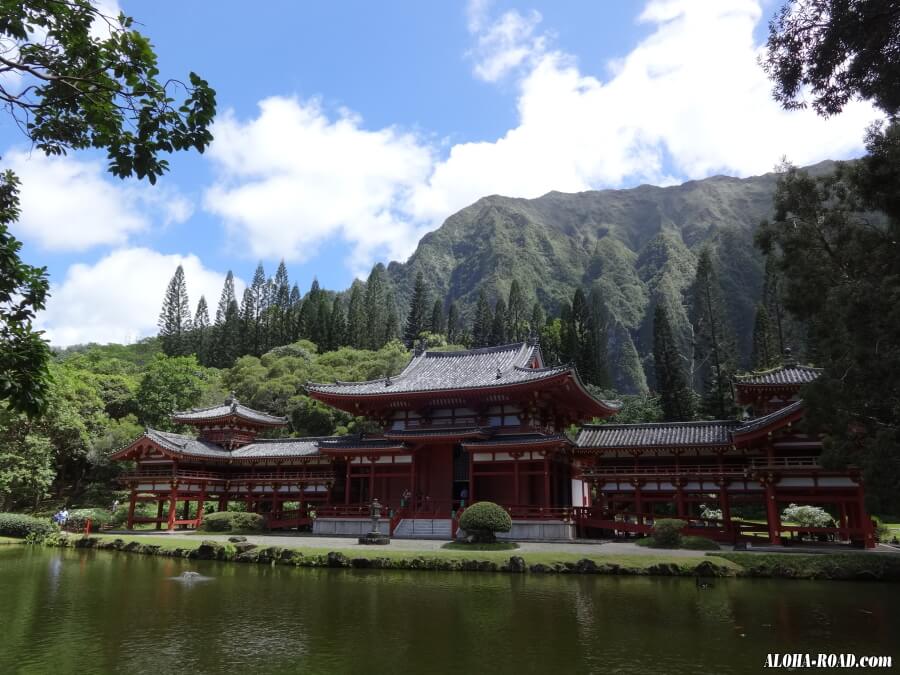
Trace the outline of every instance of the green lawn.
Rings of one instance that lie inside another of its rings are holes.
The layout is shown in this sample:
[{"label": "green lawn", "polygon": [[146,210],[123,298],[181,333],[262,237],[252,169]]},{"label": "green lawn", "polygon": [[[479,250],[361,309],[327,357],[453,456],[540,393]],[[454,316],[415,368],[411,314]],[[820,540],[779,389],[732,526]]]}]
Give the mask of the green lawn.
[{"label": "green lawn", "polygon": [[22,543],[22,539],[8,537],[0,536],[0,545],[15,544]]}]

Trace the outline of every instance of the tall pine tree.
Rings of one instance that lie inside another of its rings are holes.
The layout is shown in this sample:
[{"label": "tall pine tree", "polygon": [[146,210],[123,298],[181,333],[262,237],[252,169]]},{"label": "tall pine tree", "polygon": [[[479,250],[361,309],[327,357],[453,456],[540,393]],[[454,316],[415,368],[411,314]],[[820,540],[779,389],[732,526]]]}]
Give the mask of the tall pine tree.
[{"label": "tall pine tree", "polygon": [[765,370],[777,364],[780,359],[780,351],[778,347],[779,342],[765,305],[761,303],[757,305],[753,331],[751,361],[754,370]]},{"label": "tall pine tree", "polygon": [[385,326],[383,336],[378,347],[379,348],[385,344],[400,337],[400,327],[395,297],[392,291],[388,291],[385,300],[386,313],[384,325]]},{"label": "tall pine tree", "polygon": [[407,317],[403,337],[407,346],[413,346],[419,336],[427,327],[427,318],[428,306],[427,291],[424,280],[423,274],[420,270],[416,276],[413,292]]},{"label": "tall pine tree", "polygon": [[267,280],[263,266],[261,261],[256,269],[249,289],[252,301],[248,308],[253,310],[250,315],[241,317],[247,322],[246,329],[250,332],[245,337],[251,346],[250,352],[257,356],[261,355],[263,347],[263,332],[262,317],[267,305],[266,290]]},{"label": "tall pine tree", "polygon": [[183,268],[179,265],[167,288],[158,322],[160,336],[164,353],[170,356],[186,355],[190,353],[192,348],[190,336],[191,328],[191,318]]},{"label": "tall pine tree", "polygon": [[477,348],[484,347],[489,345],[491,341],[491,335],[493,324],[493,317],[484,288],[480,288],[479,294],[474,314],[472,330],[472,347]]},{"label": "tall pine tree", "polygon": [[734,336],[728,320],[726,306],[710,249],[704,247],[699,257],[695,279],[689,291],[691,310],[691,320],[694,333],[695,388],[699,382],[701,393],[701,412],[708,416],[724,420],[732,415],[734,406],[731,382],[736,366],[736,346]]},{"label": "tall pine tree", "polygon": [[667,311],[662,303],[658,303],[654,312],[653,335],[654,340],[653,347],[654,366],[658,392],[665,421],[690,421],[694,415],[694,396],[685,373],[685,360],[678,350]]},{"label": "tall pine tree", "polygon": [[507,312],[505,303],[502,298],[498,298],[495,304],[490,335],[490,345],[501,345],[508,342],[506,330],[507,326]]},{"label": "tall pine tree", "polygon": [[506,319],[506,326],[507,340],[515,342],[520,342],[527,339],[529,331],[528,311],[527,302],[518,280],[514,279],[511,285],[508,300]]},{"label": "tall pine tree", "polygon": [[432,307],[431,316],[429,326],[430,331],[435,334],[446,334],[446,327],[444,323],[443,304],[440,299],[436,299]]},{"label": "tall pine tree", "polygon": [[541,305],[537,300],[533,305],[529,322],[530,334],[539,337],[546,322],[545,314]]},{"label": "tall pine tree", "polygon": [[448,342],[452,344],[457,344],[461,338],[462,327],[457,304],[452,301],[448,309],[447,324],[446,329]]},{"label": "tall pine tree", "polygon": [[389,316],[387,279],[384,264],[378,263],[373,268],[366,282],[365,306],[366,320],[366,327],[365,344],[366,348],[376,350],[383,346],[386,334],[396,332],[396,328],[387,326],[390,321],[396,322],[396,311],[392,307]]},{"label": "tall pine tree", "polygon": [[211,354],[211,362],[215,367],[222,368],[230,367],[239,354],[240,349],[241,335],[239,309],[235,294],[233,274],[229,269],[226,277],[218,305],[212,339]]},{"label": "tall pine tree", "polygon": [[332,304],[329,318],[328,339],[329,350],[337,349],[346,344],[346,321],[343,304],[339,295],[335,295]]},{"label": "tall pine tree", "polygon": [[201,295],[195,314],[193,322],[193,348],[196,355],[201,364],[207,366],[211,365],[210,360],[211,331],[209,313],[205,296]]},{"label": "tall pine tree", "polygon": [[355,279],[351,287],[347,316],[346,339],[348,345],[356,349],[363,349],[366,345],[366,332],[367,328],[366,323],[365,293],[363,283]]}]

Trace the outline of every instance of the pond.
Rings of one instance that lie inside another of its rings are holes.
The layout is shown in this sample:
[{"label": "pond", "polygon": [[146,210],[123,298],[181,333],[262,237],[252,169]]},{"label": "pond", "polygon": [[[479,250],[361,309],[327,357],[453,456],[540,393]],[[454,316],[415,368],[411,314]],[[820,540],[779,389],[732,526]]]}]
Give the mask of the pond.
[{"label": "pond", "polygon": [[[712,588],[698,589],[693,579],[307,569],[192,561],[101,551],[82,551],[0,546],[0,673],[389,673],[739,673],[760,671],[768,652],[849,653],[900,657],[900,586],[876,583],[748,580],[716,580]],[[189,570],[211,578],[188,581],[172,579]]]}]

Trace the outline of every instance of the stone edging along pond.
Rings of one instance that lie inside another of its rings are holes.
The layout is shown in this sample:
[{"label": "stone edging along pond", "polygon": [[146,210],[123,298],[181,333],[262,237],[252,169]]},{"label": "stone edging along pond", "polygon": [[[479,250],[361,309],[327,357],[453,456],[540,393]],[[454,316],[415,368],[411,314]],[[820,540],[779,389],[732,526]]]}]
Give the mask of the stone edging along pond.
[{"label": "stone edging along pond", "polygon": [[638,576],[727,577],[878,581],[900,581],[900,555],[864,553],[806,554],[722,553],[711,554],[730,563],[723,566],[711,559],[684,559],[683,563],[658,562],[639,567],[585,558],[572,562],[527,563],[521,556],[510,556],[506,561],[466,558],[437,557],[412,554],[400,557],[353,557],[339,551],[308,555],[296,549],[268,546],[258,546],[245,541],[222,543],[205,539],[195,548],[165,548],[159,545],[119,539],[102,539],[94,537],[63,537],[47,544],[52,546],[116,551],[178,558],[300,567],[403,570],[553,574],[596,574]]}]

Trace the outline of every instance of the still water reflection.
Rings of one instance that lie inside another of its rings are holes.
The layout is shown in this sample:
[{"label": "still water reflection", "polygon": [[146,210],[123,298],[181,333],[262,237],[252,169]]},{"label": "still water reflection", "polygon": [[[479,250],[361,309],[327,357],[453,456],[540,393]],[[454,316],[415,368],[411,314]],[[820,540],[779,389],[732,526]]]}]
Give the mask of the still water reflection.
[{"label": "still water reflection", "polygon": [[[187,561],[98,551],[64,551],[8,546],[0,552],[0,673],[449,673],[740,673],[761,671],[767,652],[840,652],[900,656],[900,585],[862,583],[719,580],[712,589],[700,590],[688,579],[317,570]],[[213,578],[203,583],[187,583],[179,576],[188,569]]]}]

